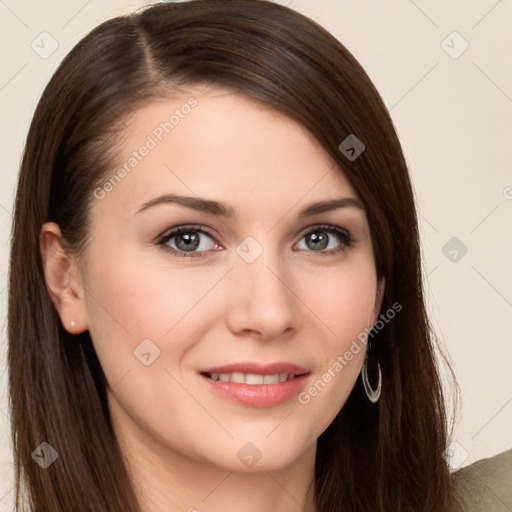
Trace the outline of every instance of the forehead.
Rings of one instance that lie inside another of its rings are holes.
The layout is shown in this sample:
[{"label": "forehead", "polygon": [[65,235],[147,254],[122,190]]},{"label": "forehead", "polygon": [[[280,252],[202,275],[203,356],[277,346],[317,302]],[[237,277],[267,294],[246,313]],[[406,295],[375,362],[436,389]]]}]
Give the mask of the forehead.
[{"label": "forehead", "polygon": [[247,207],[263,207],[278,214],[276,205],[283,204],[289,208],[294,203],[337,198],[341,195],[357,197],[349,182],[327,153],[302,125],[267,106],[234,92],[221,89],[205,91],[196,89],[148,104],[134,112],[127,121],[125,130],[119,134],[120,146],[116,149],[114,167],[104,180],[112,183],[106,198],[110,202],[121,201],[126,209],[133,211],[156,195],[168,192],[220,199],[230,203],[237,210]]}]

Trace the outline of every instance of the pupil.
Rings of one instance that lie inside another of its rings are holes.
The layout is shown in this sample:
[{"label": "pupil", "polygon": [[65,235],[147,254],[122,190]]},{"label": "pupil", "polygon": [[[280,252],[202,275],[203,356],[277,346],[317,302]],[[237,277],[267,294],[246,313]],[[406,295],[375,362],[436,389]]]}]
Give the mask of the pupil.
[{"label": "pupil", "polygon": [[320,236],[314,233],[313,233],[309,235],[308,240],[309,241],[313,243],[313,248],[316,249],[325,249],[327,246],[327,241],[328,243],[327,236],[324,235],[326,234],[321,234]]},{"label": "pupil", "polygon": [[[177,236],[177,246],[182,250],[193,250],[198,248],[199,242],[199,238],[197,233],[183,233]],[[185,242],[180,247],[180,241]]]}]

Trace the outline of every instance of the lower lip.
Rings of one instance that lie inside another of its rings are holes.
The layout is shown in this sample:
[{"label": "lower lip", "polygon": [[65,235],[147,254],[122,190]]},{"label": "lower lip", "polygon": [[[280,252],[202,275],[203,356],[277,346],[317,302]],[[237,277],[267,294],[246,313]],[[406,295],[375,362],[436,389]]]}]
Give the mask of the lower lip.
[{"label": "lower lip", "polygon": [[262,408],[275,406],[285,402],[298,395],[304,387],[309,374],[305,374],[284,382],[275,384],[261,384],[254,385],[214,380],[204,375],[200,374],[200,376],[212,390],[227,398],[244,405]]}]

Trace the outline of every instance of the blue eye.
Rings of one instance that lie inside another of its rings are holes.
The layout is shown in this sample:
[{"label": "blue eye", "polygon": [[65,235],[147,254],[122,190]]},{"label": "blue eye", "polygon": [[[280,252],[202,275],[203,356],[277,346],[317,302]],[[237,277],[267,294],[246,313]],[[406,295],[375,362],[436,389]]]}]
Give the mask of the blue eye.
[{"label": "blue eye", "polygon": [[[315,227],[302,236],[301,240],[304,239],[306,244],[311,244],[309,247],[310,252],[316,255],[327,255],[339,252],[351,247],[354,245],[355,240],[350,233],[335,226],[327,225],[321,225]],[[338,244],[332,242],[333,237],[338,239]],[[307,246],[305,250],[309,250]]]},{"label": "blue eye", "polygon": [[[202,226],[188,225],[190,226],[181,226],[166,232],[158,238],[157,243],[172,254],[179,257],[205,257],[207,252],[213,250],[220,250],[220,245],[214,240],[213,236]],[[354,245],[355,240],[348,231],[329,225],[320,225],[309,229],[301,238],[305,240],[306,247],[300,247],[311,254],[328,256],[340,252],[344,251]]]},{"label": "blue eye", "polygon": [[[204,256],[203,252],[215,249],[218,245],[213,239],[210,234],[200,227],[196,226],[181,226],[163,235],[158,241],[158,245],[165,245],[168,250],[174,254],[185,257],[200,257]],[[205,235],[212,243],[205,242],[201,239],[201,235]],[[167,244],[174,239],[174,247]]]}]

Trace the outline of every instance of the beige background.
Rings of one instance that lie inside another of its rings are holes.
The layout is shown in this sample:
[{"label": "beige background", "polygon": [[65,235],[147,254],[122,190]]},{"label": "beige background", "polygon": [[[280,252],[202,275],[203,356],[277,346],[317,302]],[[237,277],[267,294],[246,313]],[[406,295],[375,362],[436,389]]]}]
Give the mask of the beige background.
[{"label": "beige background", "polygon": [[[391,112],[412,174],[421,217],[426,283],[432,319],[452,362],[463,393],[461,414],[457,417],[451,463],[454,468],[512,448],[512,274],[510,268],[512,245],[510,222],[512,218],[512,30],[512,3],[493,0],[462,2],[395,0],[381,2],[366,0],[280,0],[325,26],[355,55],[369,74]],[[0,78],[1,133],[0,216],[0,298],[2,309],[0,349],[0,512],[11,510],[11,462],[8,408],[6,398],[5,348],[8,253],[12,206],[18,169],[28,125],[42,90],[63,57],[87,32],[103,20],[128,12],[147,3],[116,0],[23,1],[8,0],[0,2],[1,73]],[[46,30],[59,45],[53,54],[44,59],[30,46]],[[461,258],[461,250],[446,244],[454,236],[469,249]]]}]

